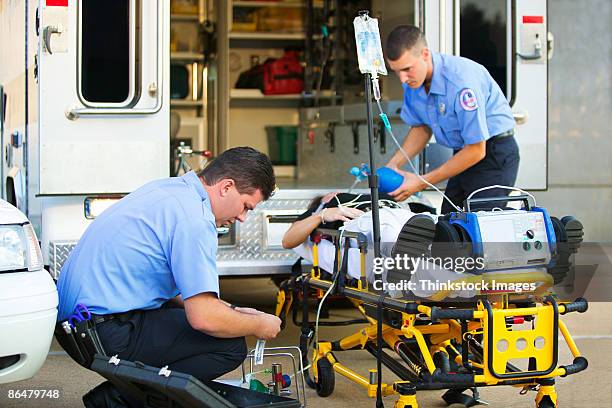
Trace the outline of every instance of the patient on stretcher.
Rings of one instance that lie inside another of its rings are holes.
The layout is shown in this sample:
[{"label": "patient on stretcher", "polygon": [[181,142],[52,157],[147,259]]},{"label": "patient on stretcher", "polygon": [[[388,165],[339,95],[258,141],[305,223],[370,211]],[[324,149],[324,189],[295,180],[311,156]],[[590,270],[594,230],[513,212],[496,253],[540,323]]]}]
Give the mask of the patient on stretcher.
[{"label": "patient on stretcher", "polygon": [[[427,298],[441,300],[441,295],[445,298],[471,298],[479,292],[476,282],[482,283],[481,276],[465,273],[466,269],[461,265],[455,264],[454,269],[425,255],[420,259],[416,252],[410,250],[414,247],[409,234],[416,229],[418,234],[430,234],[431,242],[434,241],[435,226],[439,216],[428,212],[416,212],[424,210],[423,206],[410,209],[399,205],[381,200],[384,204],[379,210],[381,245],[381,257],[375,260],[373,252],[372,212],[367,207],[365,212],[352,207],[342,205],[339,209],[338,203],[349,203],[356,200],[349,195],[327,195],[319,202],[313,202],[308,211],[298,218],[286,233],[283,239],[284,248],[291,248],[304,259],[313,262],[313,242],[308,238],[316,228],[327,228],[362,233],[367,237],[368,249],[366,256],[366,275],[372,289],[378,292],[382,290],[392,297],[415,298]],[[323,239],[318,245],[318,261],[321,270],[332,272],[337,250],[331,241]],[[359,250],[355,241],[348,250],[347,268],[349,277],[359,279],[361,272],[361,258]],[[524,273],[535,273],[546,278],[546,269],[536,268]],[[533,291],[534,285],[517,287],[516,282],[514,287],[519,291]],[[506,271],[486,273],[488,278],[498,276],[507,275]],[[369,196],[360,196],[359,201],[369,203]],[[431,251],[431,246],[424,245],[423,249]],[[405,264],[408,259],[411,265]]]}]

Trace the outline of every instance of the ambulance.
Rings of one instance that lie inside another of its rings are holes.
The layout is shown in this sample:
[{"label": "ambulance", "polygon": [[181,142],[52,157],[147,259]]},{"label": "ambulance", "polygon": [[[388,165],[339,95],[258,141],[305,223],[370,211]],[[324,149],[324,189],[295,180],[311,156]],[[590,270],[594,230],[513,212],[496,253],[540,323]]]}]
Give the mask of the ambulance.
[{"label": "ambulance", "polygon": [[[169,0],[79,0],[0,1],[0,196],[27,215],[40,239],[44,263],[54,278],[90,222],[109,205],[148,181],[170,176],[170,32],[171,12]],[[522,160],[516,186],[533,190],[547,189],[547,65],[553,49],[552,35],[548,31],[547,0],[371,0],[371,15],[380,18],[382,36],[398,23],[412,23],[423,28],[432,51],[465,56],[483,64],[500,85],[513,110]],[[220,274],[271,276],[288,273],[298,257],[281,247],[281,237],[297,214],[302,213],[312,198],[325,192],[348,188],[351,183],[350,166],[368,161],[364,101],[346,99],[326,106],[302,105],[296,112],[298,133],[296,179],[279,182],[280,191],[270,200],[258,206],[244,223],[220,232],[218,262]],[[218,91],[209,93],[214,134],[207,135],[213,155],[233,145],[228,133],[230,94],[222,85],[230,75],[232,28],[224,11],[248,2],[216,1],[212,3],[216,48],[208,72],[217,72],[207,80]],[[383,98],[397,135],[403,136],[408,129],[399,118],[401,87],[395,77],[387,77],[383,80]],[[452,154],[432,141],[416,163],[423,172],[438,165]],[[382,131],[377,138],[377,162],[383,164],[396,149]],[[424,197],[439,205],[440,197],[434,192],[425,192]],[[343,16],[351,24],[354,16]],[[306,48],[314,45],[306,38]],[[328,1],[315,3],[328,7]]]}]

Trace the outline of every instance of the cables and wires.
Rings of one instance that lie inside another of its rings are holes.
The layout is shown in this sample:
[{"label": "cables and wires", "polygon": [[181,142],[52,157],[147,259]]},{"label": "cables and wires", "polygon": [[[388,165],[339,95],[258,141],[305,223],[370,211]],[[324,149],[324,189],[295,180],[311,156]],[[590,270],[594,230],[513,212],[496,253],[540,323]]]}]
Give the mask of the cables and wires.
[{"label": "cables and wires", "polygon": [[[349,202],[341,203],[336,194],[334,197],[339,207],[350,207],[355,208],[364,205],[371,204],[371,200],[363,200],[359,201],[357,200],[363,196],[363,194],[359,194]],[[391,208],[402,208],[402,206],[396,202],[392,200],[386,199],[378,199],[379,207],[381,203],[383,206]]]},{"label": "cables and wires", "polygon": [[415,167],[412,161],[399,142],[394,134],[389,120],[380,103],[381,96],[378,77],[372,74],[372,85],[374,97],[379,110],[379,116],[383,122],[387,131],[391,136],[393,141],[409,164],[413,172],[420,180],[440,194],[443,198],[449,202],[451,206],[459,212],[465,212],[454,203],[439,189],[420,175],[418,170]]},{"label": "cables and wires", "polygon": [[480,192],[496,188],[509,190],[512,191],[517,191],[522,193],[532,198],[533,202],[534,202],[534,206],[537,206],[537,203],[535,197],[530,193],[522,189],[515,187],[500,185],[491,185],[493,186],[489,186],[478,189],[472,192],[466,199],[466,201],[469,200],[475,195]]},{"label": "cables and wires", "polygon": [[[339,274],[344,272],[340,267],[335,274],[332,284],[321,299],[319,303],[315,320],[315,340],[314,344],[318,344],[319,340],[318,333],[319,335],[319,323],[320,315],[322,308],[325,301],[331,292],[335,289],[338,278],[341,275]],[[340,234],[338,240],[339,245],[342,246],[342,240],[344,232],[344,229],[340,229]],[[335,263],[336,267],[341,261],[341,259],[337,259]],[[336,253],[340,254],[343,252],[339,251]],[[339,258],[342,255],[338,255]]]},{"label": "cables and wires", "polygon": [[320,69],[315,88],[314,103],[314,107],[319,107],[322,84],[327,64],[331,56],[333,43],[330,37],[329,28],[327,21],[331,17],[330,4],[330,0],[324,0],[323,17],[324,20],[321,26],[321,42],[320,40],[321,58]]}]

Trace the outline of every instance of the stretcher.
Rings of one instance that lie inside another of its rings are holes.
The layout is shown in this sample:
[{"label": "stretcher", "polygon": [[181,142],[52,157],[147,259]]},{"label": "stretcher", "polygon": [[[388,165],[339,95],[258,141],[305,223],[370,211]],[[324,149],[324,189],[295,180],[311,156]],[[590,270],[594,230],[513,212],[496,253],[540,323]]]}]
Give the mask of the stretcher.
[{"label": "stretcher", "polygon": [[[542,212],[548,239],[550,257],[537,258],[540,263],[533,268],[513,268],[506,265],[491,271],[468,273],[461,279],[466,282],[498,282],[506,289],[490,289],[474,290],[469,298],[451,299],[449,291],[441,291],[423,299],[401,290],[399,294],[375,289],[366,276],[366,258],[368,243],[363,234],[332,230],[319,229],[312,234],[313,262],[311,270],[305,273],[298,271],[281,288],[278,294],[276,313],[283,319],[301,313],[301,332],[300,345],[305,361],[310,360],[312,375],[307,374],[309,384],[322,398],[333,394],[336,375],[341,375],[361,386],[369,397],[397,395],[396,408],[417,408],[417,390],[447,390],[442,398],[449,404],[458,403],[467,407],[479,404],[478,386],[511,386],[521,388],[520,395],[534,390],[536,408],[558,407],[554,378],[572,375],[586,369],[589,362],[582,355],[561,317],[569,313],[587,311],[588,303],[583,297],[569,303],[556,298],[552,287],[567,271],[571,255],[577,251],[583,238],[582,224],[571,216],[557,220],[540,209],[527,209],[532,212]],[[438,241],[457,244],[454,249],[468,247],[472,252],[484,243],[470,239],[469,228],[451,216],[441,217],[442,225],[437,225],[423,217],[415,216],[404,225],[393,250],[397,254],[406,253],[413,256],[434,250]],[[334,341],[318,341],[313,323],[309,319],[310,303],[324,299],[328,294],[348,298],[363,317],[362,326],[352,334]],[[364,375],[341,363],[338,357],[343,350],[366,350],[377,358],[377,367]],[[317,248],[324,236],[336,246],[334,270],[326,273],[319,266]],[[361,278],[352,280],[347,273],[347,255],[351,240],[359,249],[361,256]],[[411,279],[409,271],[395,271],[385,274],[385,282],[397,283],[404,278]],[[559,358],[559,345],[562,339],[568,346],[574,361],[562,362]],[[379,378],[383,364],[401,380],[386,383]],[[527,284],[528,290],[512,291],[511,283]],[[535,264],[530,257],[524,265]],[[469,218],[469,212],[459,217]]]}]

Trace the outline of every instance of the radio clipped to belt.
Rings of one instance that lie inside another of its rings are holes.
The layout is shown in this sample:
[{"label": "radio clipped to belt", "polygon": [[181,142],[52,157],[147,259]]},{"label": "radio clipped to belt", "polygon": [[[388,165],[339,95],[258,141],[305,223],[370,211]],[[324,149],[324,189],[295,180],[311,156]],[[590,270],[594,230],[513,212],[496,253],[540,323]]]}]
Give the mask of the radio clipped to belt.
[{"label": "radio clipped to belt", "polygon": [[106,354],[97,333],[93,316],[89,311],[85,305],[79,303],[76,306],[73,314],[66,320],[57,323],[55,330],[55,336],[59,343],[72,359],[85,368],[90,368],[96,354],[106,355]]}]

